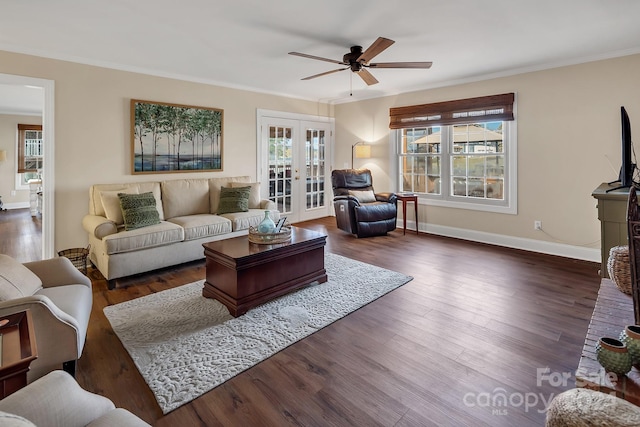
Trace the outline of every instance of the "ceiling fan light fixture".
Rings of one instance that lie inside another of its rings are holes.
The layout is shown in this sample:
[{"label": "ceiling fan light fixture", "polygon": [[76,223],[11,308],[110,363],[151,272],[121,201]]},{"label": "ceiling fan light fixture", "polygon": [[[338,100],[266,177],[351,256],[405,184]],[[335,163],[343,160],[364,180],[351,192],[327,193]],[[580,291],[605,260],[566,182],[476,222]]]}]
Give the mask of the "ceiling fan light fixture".
[{"label": "ceiling fan light fixture", "polygon": [[302,80],[308,80],[340,71],[349,69],[353,72],[358,74],[367,85],[377,84],[378,80],[365,68],[421,68],[426,69],[431,67],[431,62],[400,62],[378,63],[369,63],[373,58],[381,53],[394,43],[394,41],[383,37],[380,37],[363,52],[362,47],[357,45],[351,46],[350,51],[343,56],[342,62],[335,60],[302,53],[296,52],[289,52],[290,55],[298,56],[310,59],[319,60],[339,64],[347,67],[330,71],[303,78]]}]

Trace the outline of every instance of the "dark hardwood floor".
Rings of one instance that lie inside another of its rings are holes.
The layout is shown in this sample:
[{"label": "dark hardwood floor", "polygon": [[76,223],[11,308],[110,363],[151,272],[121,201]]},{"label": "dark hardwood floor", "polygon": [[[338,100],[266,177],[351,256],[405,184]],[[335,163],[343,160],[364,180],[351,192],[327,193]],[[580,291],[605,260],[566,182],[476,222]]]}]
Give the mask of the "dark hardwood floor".
[{"label": "dark hardwood floor", "polygon": [[[117,406],[126,408],[156,426],[275,426],[292,425],[315,426],[543,426],[545,402],[557,394],[574,386],[575,373],[600,281],[597,264],[429,235],[402,234],[401,229],[382,237],[358,239],[338,230],[332,217],[295,225],[328,233],[327,251],[411,275],[414,280],[260,363],[199,398],[163,416],[153,396],[103,314],[103,307],[202,279],[205,275],[204,260],[117,281],[117,289],[110,291],[97,271],[89,269],[94,285],[94,305],[84,353],[78,364],[77,381],[86,389],[109,397]],[[562,373],[568,373],[566,384],[556,381]],[[548,369],[546,377],[538,372]]]},{"label": "dark hardwood floor", "polygon": [[8,254],[21,262],[26,262],[40,260],[42,257],[42,224],[40,216],[31,217],[29,208],[8,210],[0,212],[0,253]]}]

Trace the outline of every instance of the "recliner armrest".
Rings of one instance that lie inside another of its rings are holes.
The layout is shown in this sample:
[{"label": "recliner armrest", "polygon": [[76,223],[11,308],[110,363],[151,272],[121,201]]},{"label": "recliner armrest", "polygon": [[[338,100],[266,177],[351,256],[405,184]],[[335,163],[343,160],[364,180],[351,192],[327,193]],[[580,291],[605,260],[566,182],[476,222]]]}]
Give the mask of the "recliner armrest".
[{"label": "recliner armrest", "polygon": [[386,192],[384,193],[375,193],[376,199],[377,201],[381,201],[385,202],[394,203],[397,201],[397,197],[395,193]]},{"label": "recliner armrest", "polygon": [[361,204],[360,203],[358,199],[354,196],[350,195],[338,195],[340,196],[335,196],[333,200],[334,202],[339,201],[349,201],[353,202],[357,205]]}]

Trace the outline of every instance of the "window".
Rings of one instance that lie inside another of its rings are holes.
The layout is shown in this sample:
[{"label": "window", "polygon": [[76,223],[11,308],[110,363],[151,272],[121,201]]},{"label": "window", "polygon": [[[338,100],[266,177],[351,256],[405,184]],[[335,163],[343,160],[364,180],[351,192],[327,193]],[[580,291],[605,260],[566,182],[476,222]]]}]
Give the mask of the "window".
[{"label": "window", "polygon": [[517,214],[516,195],[516,151],[515,122],[513,116],[513,106],[514,94],[501,95],[417,106],[391,108],[391,128],[396,130],[392,133],[396,142],[399,165],[399,191],[416,193],[429,204],[443,206]]},{"label": "window", "polygon": [[28,180],[38,178],[43,165],[43,134],[41,125],[36,125],[18,124],[18,145],[17,149],[18,157],[18,161],[19,187],[27,186]]}]

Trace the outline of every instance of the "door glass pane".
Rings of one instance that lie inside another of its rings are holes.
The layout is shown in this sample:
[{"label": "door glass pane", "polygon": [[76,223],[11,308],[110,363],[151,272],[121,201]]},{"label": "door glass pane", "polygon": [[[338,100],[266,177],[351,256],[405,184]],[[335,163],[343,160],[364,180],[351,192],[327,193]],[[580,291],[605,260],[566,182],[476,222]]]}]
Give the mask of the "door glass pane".
[{"label": "door glass pane", "polygon": [[325,207],[325,199],[324,186],[326,174],[325,163],[325,154],[326,148],[325,131],[320,129],[307,129],[306,134],[306,144],[305,148],[306,156],[306,184],[305,188],[306,198],[306,208],[311,209]]},{"label": "door glass pane", "polygon": [[278,210],[282,213],[291,213],[291,171],[293,151],[292,142],[292,129],[287,127],[269,126],[269,133],[269,199],[276,203]]}]

